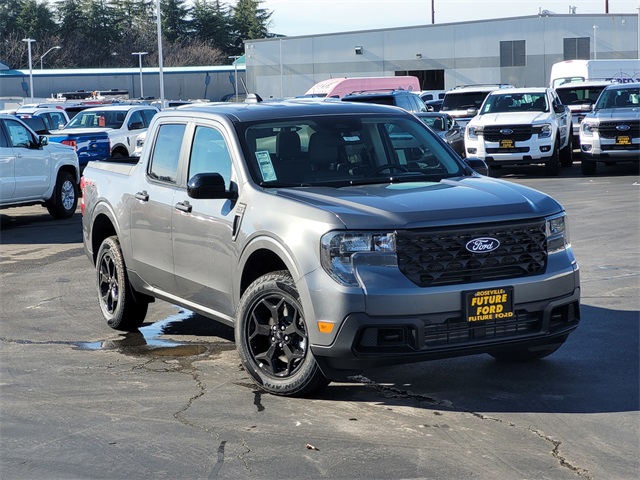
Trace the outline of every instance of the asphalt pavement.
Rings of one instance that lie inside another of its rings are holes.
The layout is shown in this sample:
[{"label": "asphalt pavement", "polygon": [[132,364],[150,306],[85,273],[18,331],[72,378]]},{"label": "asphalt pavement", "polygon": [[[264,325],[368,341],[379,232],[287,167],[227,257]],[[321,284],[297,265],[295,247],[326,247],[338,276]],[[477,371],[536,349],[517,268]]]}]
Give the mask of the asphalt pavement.
[{"label": "asphalt pavement", "polygon": [[499,173],[504,179],[536,188],[554,196],[568,211],[572,243],[582,271],[582,323],[559,351],[544,360],[526,364],[503,364],[483,355],[367,370],[347,383],[334,383],[311,398],[286,398],[260,393],[240,366],[231,329],[164,302],[152,303],[148,320],[138,333],[123,334],[110,329],[102,319],[96,298],[95,273],[82,248],[80,213],[68,220],[53,220],[41,206],[0,210],[0,473],[2,480],[35,479],[453,479],[571,479],[636,480],[640,471],[640,290],[640,178],[634,165],[602,166],[597,177],[582,177],[578,163],[555,177],[544,177],[542,167],[504,167]]}]

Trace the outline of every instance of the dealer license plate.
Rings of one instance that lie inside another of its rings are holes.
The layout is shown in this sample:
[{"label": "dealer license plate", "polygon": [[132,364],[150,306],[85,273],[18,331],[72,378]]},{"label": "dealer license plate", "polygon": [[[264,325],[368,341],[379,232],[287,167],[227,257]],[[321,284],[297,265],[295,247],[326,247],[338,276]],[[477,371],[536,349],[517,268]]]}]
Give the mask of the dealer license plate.
[{"label": "dealer license plate", "polygon": [[631,145],[631,140],[630,136],[617,136],[616,139],[616,144],[619,145]]},{"label": "dealer license plate", "polygon": [[500,140],[500,148],[506,148],[504,149],[514,148],[514,141],[511,139],[504,139]]},{"label": "dealer license plate", "polygon": [[463,293],[465,309],[464,316],[467,322],[471,322],[486,321],[512,318],[515,316],[513,303],[514,289],[510,287],[502,287],[472,291]]}]

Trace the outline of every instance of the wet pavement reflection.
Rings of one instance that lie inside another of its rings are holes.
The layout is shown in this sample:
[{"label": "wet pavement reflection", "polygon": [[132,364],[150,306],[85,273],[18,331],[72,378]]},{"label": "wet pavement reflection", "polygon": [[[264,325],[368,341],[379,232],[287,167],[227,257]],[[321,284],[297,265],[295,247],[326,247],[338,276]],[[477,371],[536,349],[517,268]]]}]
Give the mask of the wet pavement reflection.
[{"label": "wet pavement reflection", "polygon": [[[143,325],[137,332],[120,333],[118,337],[96,342],[83,342],[75,344],[78,349],[87,350],[116,350],[129,355],[146,355],[180,357],[184,357],[215,353],[234,349],[233,336],[233,330],[229,327],[187,310],[183,309],[178,313],[163,320]],[[177,336],[184,335],[199,337],[197,342],[186,341],[177,341],[162,337],[167,335]],[[215,337],[208,341],[202,342],[202,336],[209,337]]]}]

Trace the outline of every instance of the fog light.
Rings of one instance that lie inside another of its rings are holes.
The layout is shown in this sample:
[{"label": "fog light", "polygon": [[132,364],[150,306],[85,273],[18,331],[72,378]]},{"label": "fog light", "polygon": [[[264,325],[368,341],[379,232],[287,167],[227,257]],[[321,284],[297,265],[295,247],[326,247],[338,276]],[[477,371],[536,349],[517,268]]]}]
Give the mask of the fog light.
[{"label": "fog light", "polygon": [[477,152],[477,148],[467,148],[467,152],[470,154],[475,155]]},{"label": "fog light", "polygon": [[540,149],[541,152],[549,152],[551,148],[551,146],[541,146]]},{"label": "fog light", "polygon": [[582,151],[589,152],[592,150],[592,146],[587,144],[583,144],[582,146],[581,144]]}]

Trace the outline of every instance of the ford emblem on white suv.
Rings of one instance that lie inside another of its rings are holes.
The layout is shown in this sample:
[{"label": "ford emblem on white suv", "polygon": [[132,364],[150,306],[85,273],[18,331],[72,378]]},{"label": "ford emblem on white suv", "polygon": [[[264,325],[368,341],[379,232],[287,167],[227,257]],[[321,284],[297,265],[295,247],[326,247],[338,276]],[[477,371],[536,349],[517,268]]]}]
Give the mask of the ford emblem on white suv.
[{"label": "ford emblem on white suv", "polygon": [[631,127],[628,125],[623,124],[621,125],[617,125],[616,128],[619,131],[626,131],[630,130]]},{"label": "ford emblem on white suv", "polygon": [[501,134],[506,135],[511,135],[515,132],[511,129],[501,129],[500,132]]},{"label": "ford emblem on white suv", "polygon": [[468,242],[465,247],[469,252],[476,253],[486,253],[491,252],[497,249],[500,245],[499,240],[489,237],[483,237],[474,239]]}]

